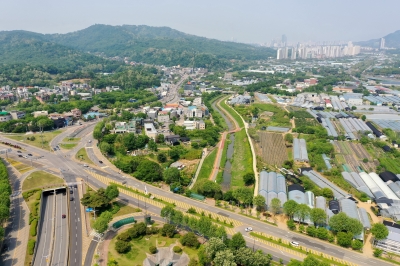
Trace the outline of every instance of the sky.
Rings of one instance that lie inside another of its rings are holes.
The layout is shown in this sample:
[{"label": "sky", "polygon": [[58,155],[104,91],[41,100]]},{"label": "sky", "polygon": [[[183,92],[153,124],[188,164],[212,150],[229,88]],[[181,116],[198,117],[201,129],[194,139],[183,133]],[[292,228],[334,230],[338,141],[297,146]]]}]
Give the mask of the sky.
[{"label": "sky", "polygon": [[195,35],[222,40],[232,40],[248,43],[262,43],[269,42],[274,39],[280,39],[284,33],[287,37],[288,42],[323,41],[358,41],[379,38],[400,29],[400,17],[398,13],[400,6],[400,0],[256,0],[205,0],[199,1],[181,0],[67,0],[62,2],[57,0],[0,0],[0,31],[7,30],[24,30],[42,33],[65,33],[80,30],[95,24],[167,26],[183,32]]}]

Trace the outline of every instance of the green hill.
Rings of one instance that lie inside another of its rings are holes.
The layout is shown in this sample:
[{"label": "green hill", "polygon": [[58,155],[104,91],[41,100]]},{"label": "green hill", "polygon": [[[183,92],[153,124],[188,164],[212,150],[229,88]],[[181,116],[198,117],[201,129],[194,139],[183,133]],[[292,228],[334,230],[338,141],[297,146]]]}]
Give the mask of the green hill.
[{"label": "green hill", "polygon": [[51,66],[54,70],[54,74],[60,72],[75,71],[81,69],[85,69],[94,71],[109,68],[110,71],[117,68],[122,63],[117,63],[83,52],[47,40],[44,35],[36,33],[24,31],[4,31],[0,33],[0,63],[5,64],[19,64],[42,65]]},{"label": "green hill", "polygon": [[75,48],[82,51],[101,54],[110,57],[127,57],[133,61],[164,65],[176,65],[206,67],[221,66],[228,65],[228,60],[253,60],[266,59],[270,56],[275,56],[275,51],[268,48],[262,48],[240,43],[227,42],[186,34],[170,28],[166,27],[134,26],[128,25],[119,26],[99,25],[94,25],[85,29],[75,32],[64,34],[45,35],[48,40],[56,43]]},{"label": "green hill", "polygon": [[[382,37],[385,38],[385,47],[396,48],[400,48],[400,30],[399,30]],[[358,45],[371,47],[378,48],[380,47],[380,38],[378,39],[373,39],[366,41],[357,42]]]}]

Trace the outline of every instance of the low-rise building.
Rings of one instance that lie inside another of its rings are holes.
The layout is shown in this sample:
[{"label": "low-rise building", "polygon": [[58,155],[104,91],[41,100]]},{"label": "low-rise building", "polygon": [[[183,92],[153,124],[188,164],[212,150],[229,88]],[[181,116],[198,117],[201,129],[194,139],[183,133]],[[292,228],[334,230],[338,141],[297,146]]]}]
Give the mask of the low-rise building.
[{"label": "low-rise building", "polygon": [[151,119],[155,120],[157,117],[157,111],[155,110],[150,110],[149,112],[148,110],[147,116],[150,120]]},{"label": "low-rise building", "polygon": [[153,123],[146,123],[144,124],[145,134],[150,138],[151,138],[155,139],[157,136],[157,129],[156,131],[155,127]]},{"label": "low-rise building", "polygon": [[6,122],[12,120],[12,117],[10,113],[8,112],[3,111],[1,112],[0,113],[0,122]]},{"label": "low-rise building", "polygon": [[120,133],[136,133],[136,125],[135,121],[132,121],[132,120],[128,122],[116,122],[115,125],[113,132],[117,134]]},{"label": "low-rise building", "polygon": [[75,118],[80,118],[82,114],[81,110],[76,108],[74,109],[72,109],[71,112]]},{"label": "low-rise building", "polygon": [[161,123],[168,123],[170,121],[169,112],[167,111],[162,111],[158,112],[158,114],[157,121]]},{"label": "low-rise building", "polygon": [[11,111],[10,113],[12,117],[12,119],[17,120],[17,119],[21,119],[25,117],[25,112],[19,111]]},{"label": "low-rise building", "polygon": [[36,111],[32,113],[35,118],[41,116],[48,116],[48,111]]}]

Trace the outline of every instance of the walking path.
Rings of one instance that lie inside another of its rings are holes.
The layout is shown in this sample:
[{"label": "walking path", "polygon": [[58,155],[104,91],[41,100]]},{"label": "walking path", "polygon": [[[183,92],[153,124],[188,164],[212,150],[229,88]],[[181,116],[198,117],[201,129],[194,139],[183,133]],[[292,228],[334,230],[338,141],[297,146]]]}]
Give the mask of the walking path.
[{"label": "walking path", "polygon": [[197,178],[199,174],[202,167],[204,161],[208,154],[207,152],[207,148],[204,148],[202,153],[202,157],[198,165],[194,178],[193,177],[192,181],[188,187],[190,189],[192,189],[197,180]]}]

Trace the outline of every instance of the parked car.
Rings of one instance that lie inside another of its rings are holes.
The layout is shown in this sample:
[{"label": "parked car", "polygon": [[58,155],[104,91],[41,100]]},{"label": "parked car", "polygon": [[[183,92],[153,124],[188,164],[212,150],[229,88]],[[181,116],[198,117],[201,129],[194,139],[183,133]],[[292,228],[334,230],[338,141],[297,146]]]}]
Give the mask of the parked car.
[{"label": "parked car", "polygon": [[24,155],[26,156],[23,156],[23,158],[28,159],[28,156]]}]

